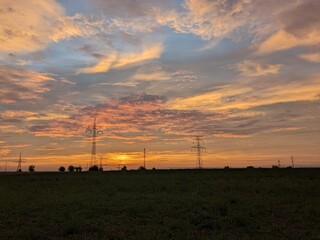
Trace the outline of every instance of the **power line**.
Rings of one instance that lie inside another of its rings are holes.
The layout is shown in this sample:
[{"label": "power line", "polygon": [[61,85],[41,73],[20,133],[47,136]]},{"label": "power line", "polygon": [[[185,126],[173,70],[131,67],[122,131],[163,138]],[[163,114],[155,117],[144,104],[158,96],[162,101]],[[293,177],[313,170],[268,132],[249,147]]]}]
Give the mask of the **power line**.
[{"label": "power line", "polygon": [[203,154],[206,150],[206,149],[203,145],[204,143],[201,136],[195,136],[193,144],[196,146],[191,147],[191,151],[193,151],[197,153],[197,165],[196,163],[197,168],[201,169],[203,165],[202,160],[202,152]]}]

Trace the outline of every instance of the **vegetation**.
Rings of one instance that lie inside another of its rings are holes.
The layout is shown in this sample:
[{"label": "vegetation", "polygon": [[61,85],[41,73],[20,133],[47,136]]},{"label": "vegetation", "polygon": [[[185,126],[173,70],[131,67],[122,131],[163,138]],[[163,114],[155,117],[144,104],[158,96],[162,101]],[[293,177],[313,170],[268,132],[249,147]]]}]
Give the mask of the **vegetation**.
[{"label": "vegetation", "polygon": [[30,165],[28,169],[30,173],[31,172],[34,172],[35,170],[35,166],[34,165]]},{"label": "vegetation", "polygon": [[223,169],[221,170],[175,170],[100,172],[85,172],[77,174],[42,173],[26,174],[0,174],[0,239],[165,239],[305,239],[320,239],[320,169]]},{"label": "vegetation", "polygon": [[70,165],[68,168],[69,173],[70,172],[74,172],[74,166]]},{"label": "vegetation", "polygon": [[58,170],[60,172],[65,172],[65,167],[64,166],[60,166]]}]

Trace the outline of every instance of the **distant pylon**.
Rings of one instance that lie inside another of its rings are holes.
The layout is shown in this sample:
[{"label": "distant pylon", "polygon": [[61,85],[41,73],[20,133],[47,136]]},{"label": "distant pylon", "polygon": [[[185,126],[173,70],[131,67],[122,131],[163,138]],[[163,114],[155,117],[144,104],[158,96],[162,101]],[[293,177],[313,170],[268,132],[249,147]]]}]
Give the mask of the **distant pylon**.
[{"label": "distant pylon", "polygon": [[20,154],[17,168],[17,172],[22,172],[21,165],[22,160],[21,157],[21,151]]},{"label": "distant pylon", "polygon": [[144,147],[144,166],[143,164],[145,170],[146,168],[146,149]]},{"label": "distant pylon", "polygon": [[292,168],[294,168],[294,157],[292,155],[291,158]]},{"label": "distant pylon", "polygon": [[281,163],[279,159],[278,162],[278,168],[281,168]]},{"label": "distant pylon", "polygon": [[87,127],[86,133],[92,133],[92,143],[91,156],[90,167],[94,165],[96,165],[96,136],[103,133],[103,131],[102,130],[98,130],[96,123],[96,117],[94,117],[93,126],[91,127],[92,126]]},{"label": "distant pylon", "polygon": [[204,144],[204,143],[201,136],[195,136],[193,144],[195,145],[191,148],[191,152],[192,151],[197,153],[197,161],[196,165],[198,169],[201,169],[203,167],[202,156],[202,152],[203,154],[206,150],[207,149],[203,146]]},{"label": "distant pylon", "polygon": [[102,171],[103,171],[102,157],[101,155],[100,158],[100,165],[99,170]]}]

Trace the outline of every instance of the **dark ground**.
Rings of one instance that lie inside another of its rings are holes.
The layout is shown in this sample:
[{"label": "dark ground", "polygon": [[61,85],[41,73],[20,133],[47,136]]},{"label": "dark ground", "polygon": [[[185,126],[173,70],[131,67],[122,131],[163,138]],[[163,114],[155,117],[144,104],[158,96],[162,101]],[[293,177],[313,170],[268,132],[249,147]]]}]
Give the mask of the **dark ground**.
[{"label": "dark ground", "polygon": [[186,170],[77,173],[0,174],[0,239],[158,239],[273,239],[320,239],[320,169],[231,169],[229,170]]}]

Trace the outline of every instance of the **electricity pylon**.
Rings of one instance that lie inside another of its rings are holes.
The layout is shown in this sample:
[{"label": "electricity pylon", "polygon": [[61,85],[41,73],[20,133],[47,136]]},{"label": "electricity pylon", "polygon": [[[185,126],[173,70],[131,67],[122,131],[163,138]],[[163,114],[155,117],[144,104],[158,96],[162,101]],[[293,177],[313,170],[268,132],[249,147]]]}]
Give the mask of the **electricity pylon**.
[{"label": "electricity pylon", "polygon": [[88,133],[92,133],[92,143],[91,156],[90,167],[96,165],[96,139],[97,135],[102,134],[103,134],[103,132],[102,130],[98,130],[100,129],[96,124],[96,117],[94,117],[93,125],[88,127],[87,126],[86,132]]},{"label": "electricity pylon", "polygon": [[21,155],[21,151],[20,154],[17,168],[17,172],[22,172],[21,165],[22,160]]},{"label": "electricity pylon", "polygon": [[196,165],[198,169],[201,169],[203,166],[202,158],[202,154],[206,152],[206,148],[202,145],[204,145],[204,141],[203,141],[201,136],[195,136],[195,139],[194,137],[193,142],[194,146],[192,148],[191,146],[191,151],[197,153],[197,161]]}]

